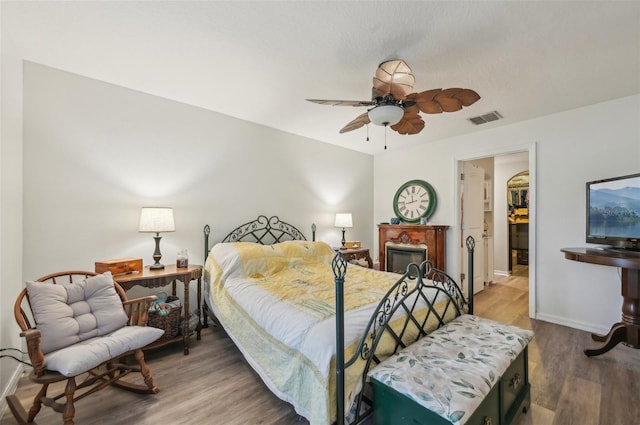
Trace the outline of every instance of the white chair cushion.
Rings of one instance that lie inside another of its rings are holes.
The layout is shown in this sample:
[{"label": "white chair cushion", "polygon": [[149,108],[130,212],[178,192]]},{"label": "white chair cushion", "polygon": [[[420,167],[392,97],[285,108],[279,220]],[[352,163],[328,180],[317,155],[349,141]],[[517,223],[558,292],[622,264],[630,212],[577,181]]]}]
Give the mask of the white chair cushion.
[{"label": "white chair cushion", "polygon": [[129,351],[141,348],[157,340],[164,334],[164,330],[152,327],[124,326],[110,334],[85,340],[50,353],[45,356],[46,369],[56,371],[67,377],[75,376],[98,366],[104,362]]},{"label": "white chair cushion", "polygon": [[511,363],[527,345],[533,337],[534,332],[471,315],[462,315],[379,364],[368,374],[371,378],[392,388],[454,424],[464,424],[504,373]]},{"label": "white chair cushion", "polygon": [[67,284],[56,284],[37,282],[26,282],[31,309],[33,313],[37,328],[41,331],[41,349],[45,354],[90,338],[107,334],[126,325],[128,318],[122,306],[122,302],[113,285],[113,279],[110,272],[90,277],[79,282]]}]

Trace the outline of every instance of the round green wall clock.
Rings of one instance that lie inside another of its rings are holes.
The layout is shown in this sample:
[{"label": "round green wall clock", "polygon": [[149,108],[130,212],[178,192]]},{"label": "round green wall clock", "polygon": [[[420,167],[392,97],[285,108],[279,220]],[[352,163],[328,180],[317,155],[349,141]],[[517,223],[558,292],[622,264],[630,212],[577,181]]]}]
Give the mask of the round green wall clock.
[{"label": "round green wall clock", "polygon": [[417,223],[422,218],[428,219],[432,215],[435,210],[437,201],[435,191],[431,185],[425,181],[421,180],[412,180],[403,184],[396,192],[393,201],[393,205],[394,211],[397,217],[404,222],[411,223]]}]

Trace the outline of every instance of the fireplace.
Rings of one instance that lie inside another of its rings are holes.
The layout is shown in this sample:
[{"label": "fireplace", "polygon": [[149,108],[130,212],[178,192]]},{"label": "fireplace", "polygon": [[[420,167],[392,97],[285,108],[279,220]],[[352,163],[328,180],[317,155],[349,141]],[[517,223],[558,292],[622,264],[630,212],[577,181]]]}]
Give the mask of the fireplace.
[{"label": "fireplace", "polygon": [[444,271],[446,266],[446,231],[449,226],[441,225],[424,225],[402,224],[397,225],[379,224],[379,247],[378,252],[380,269],[384,271],[389,270],[387,256],[387,244],[390,243],[395,247],[406,247],[420,251],[420,257],[411,257],[411,259],[407,259],[408,253],[397,251],[393,253],[394,257],[405,257],[405,259],[393,258],[393,272],[401,268],[400,273],[404,273],[403,267],[412,262],[419,263],[426,258],[432,263],[433,267]]},{"label": "fireplace", "polygon": [[414,245],[408,244],[398,244],[390,242],[386,242],[386,271],[397,273],[404,274],[408,265],[412,263],[420,264],[426,260],[428,247],[423,244],[418,244]]}]

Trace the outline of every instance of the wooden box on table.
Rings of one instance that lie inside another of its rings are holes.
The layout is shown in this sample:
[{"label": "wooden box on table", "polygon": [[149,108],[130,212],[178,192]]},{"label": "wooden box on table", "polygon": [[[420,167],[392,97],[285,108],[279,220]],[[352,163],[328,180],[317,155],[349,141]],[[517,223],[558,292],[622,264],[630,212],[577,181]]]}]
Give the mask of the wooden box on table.
[{"label": "wooden box on table", "polygon": [[100,261],[95,262],[95,273],[103,273],[107,271],[111,271],[112,275],[117,275],[135,272],[141,272],[143,268],[143,263],[141,258],[127,258],[123,259],[116,259]]}]

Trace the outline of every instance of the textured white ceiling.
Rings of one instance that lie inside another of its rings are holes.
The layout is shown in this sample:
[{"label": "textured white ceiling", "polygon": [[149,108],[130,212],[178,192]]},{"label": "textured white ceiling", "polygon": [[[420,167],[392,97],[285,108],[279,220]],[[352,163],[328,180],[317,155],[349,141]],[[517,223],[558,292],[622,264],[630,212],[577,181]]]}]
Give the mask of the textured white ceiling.
[{"label": "textured white ceiling", "polygon": [[[380,153],[384,145],[384,129],[369,125],[370,142],[365,141],[367,127],[342,135],[337,132],[366,108],[324,106],[305,102],[305,98],[369,100],[374,71],[381,61],[401,57],[410,65],[416,78],[415,92],[435,88],[460,87],[475,89],[483,98],[472,106],[451,114],[425,115],[426,127],[419,135],[405,136],[387,132],[389,150],[494,127],[633,94],[640,93],[640,2],[525,1],[459,2],[383,1],[327,2],[303,1],[219,2],[161,1],[133,2],[2,2],[2,48],[24,59],[215,111],[303,136],[368,153]],[[475,127],[467,118],[497,110],[505,119]]]}]

